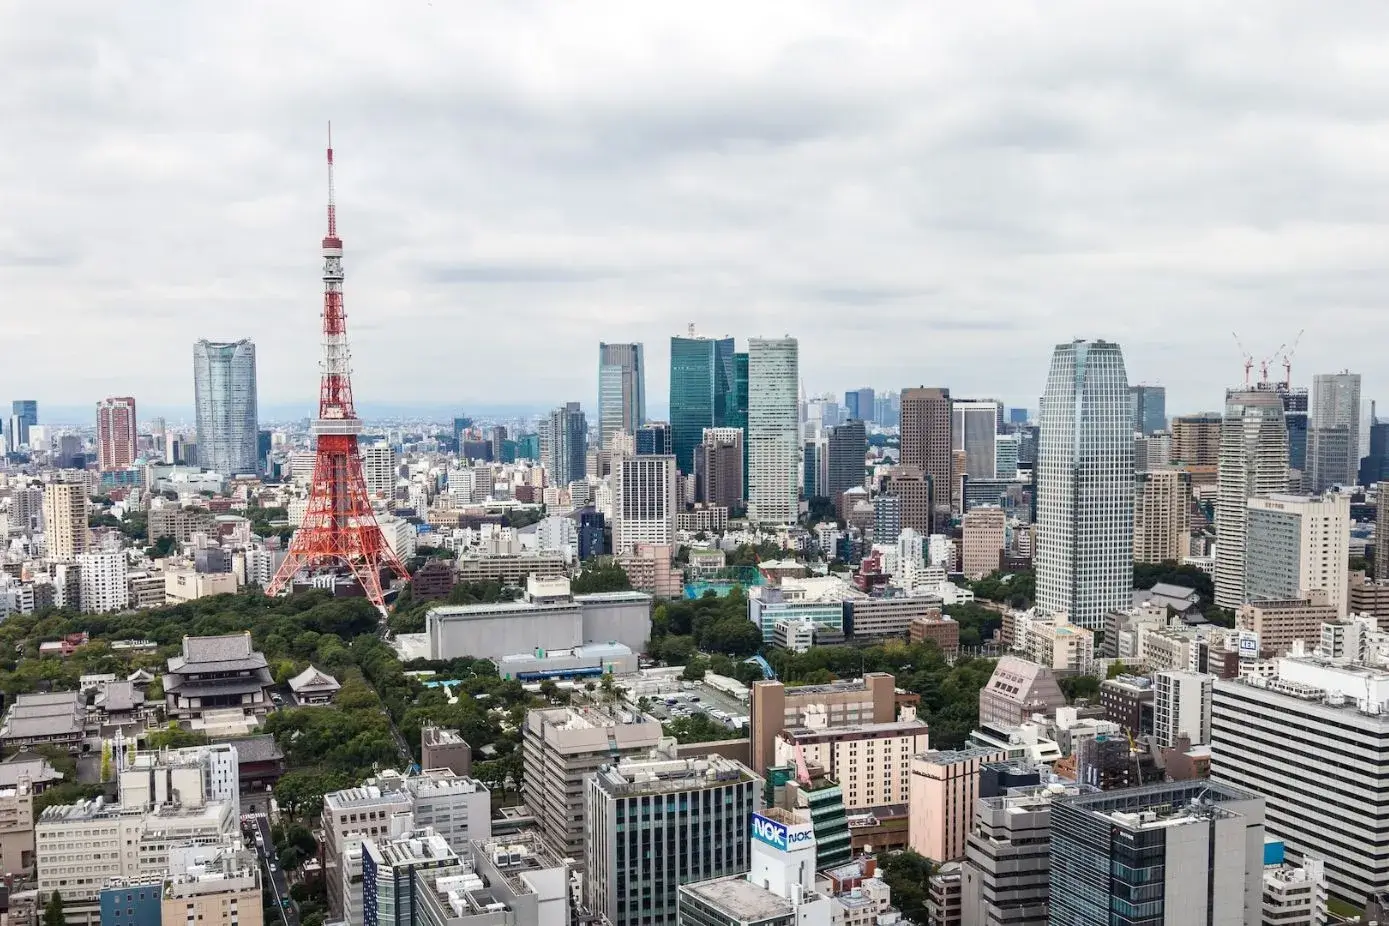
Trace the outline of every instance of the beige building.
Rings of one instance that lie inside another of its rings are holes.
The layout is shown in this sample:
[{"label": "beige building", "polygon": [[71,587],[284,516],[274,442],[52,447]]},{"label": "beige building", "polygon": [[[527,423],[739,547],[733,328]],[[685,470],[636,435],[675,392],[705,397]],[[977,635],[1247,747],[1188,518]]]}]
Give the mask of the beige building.
[{"label": "beige building", "polygon": [[647,715],[625,716],[595,707],[565,707],[546,710],[532,710],[527,714],[523,730],[524,794],[526,808],[536,817],[539,829],[548,844],[561,855],[579,862],[586,858],[584,816],[585,780],[603,766],[626,756],[646,756],[665,734],[660,723]]},{"label": "beige building", "polygon": [[901,527],[913,529],[924,536],[932,533],[931,494],[927,480],[921,467],[900,465],[892,468],[889,477],[886,492],[901,500]]},{"label": "beige building", "polygon": [[1171,422],[1171,454],[1173,462],[1182,463],[1194,467],[1218,467],[1221,442],[1222,417],[1218,412],[1174,417]]},{"label": "beige building", "polygon": [[33,794],[29,779],[22,779],[15,784],[0,789],[0,872],[30,877],[34,870],[35,838],[33,814]]},{"label": "beige building", "polygon": [[220,594],[235,594],[237,590],[236,576],[231,573],[200,573],[190,569],[177,569],[166,572],[164,576],[165,603],[172,605]]},{"label": "beige building", "polygon": [[1046,667],[1061,675],[1089,674],[1094,664],[1094,632],[1070,623],[1064,612],[1042,618],[1030,618],[1023,623],[1022,628],[1025,634],[1021,648],[1030,661]]},{"label": "beige building", "polygon": [[1008,726],[1017,726],[1029,721],[1034,713],[1052,714],[1057,707],[1065,706],[1066,701],[1052,670],[1038,663],[1007,655],[999,660],[989,681],[979,693],[979,718],[981,723]]},{"label": "beige building", "polygon": [[[1350,581],[1349,588],[1349,612],[1353,614],[1363,614],[1375,617],[1381,630],[1389,630],[1389,581],[1366,579],[1363,573],[1354,573]],[[1389,550],[1389,541],[1382,545]],[[1389,537],[1389,533],[1381,536]]]},{"label": "beige building", "polygon": [[909,845],[914,850],[937,864],[963,858],[979,794],[980,771],[986,763],[1006,761],[1006,751],[988,747],[949,751],[927,752],[912,759],[909,792]]},{"label": "beige building", "polygon": [[916,718],[914,708],[904,708],[902,719],[893,722],[863,724],[833,729],[812,726],[784,729],[776,738],[776,765],[796,765],[798,749],[806,762],[824,767],[827,775],[839,783],[843,793],[845,810],[851,813],[908,802],[912,757],[928,751],[929,741],[927,725]]},{"label": "beige building", "polygon": [[201,926],[264,926],[259,868],[251,852],[224,850],[211,861],[191,866],[183,873],[174,875],[165,882],[161,913],[162,926],[184,926],[190,922]]},{"label": "beige building", "polygon": [[88,502],[85,485],[78,483],[50,483],[44,487],[43,503],[44,531],[47,558],[51,561],[71,562],[89,549]]},{"label": "beige building", "polygon": [[984,577],[1000,568],[1000,559],[1005,543],[1006,517],[1002,509],[997,506],[982,506],[973,508],[964,514],[962,521],[962,571],[967,578],[976,580]]},{"label": "beige building", "polygon": [[632,588],[652,595],[657,598],[679,598],[683,592],[683,572],[673,561],[674,548],[666,544],[637,543],[631,551],[618,558],[618,564],[627,575]]},{"label": "beige building", "polygon": [[1286,655],[1295,641],[1303,641],[1309,652],[1321,642],[1322,623],[1338,620],[1338,609],[1330,604],[1325,593],[1316,592],[1310,598],[1275,601],[1261,601],[1242,605],[1236,612],[1237,629],[1255,632],[1259,639],[1260,654],[1267,658]]},{"label": "beige building", "polygon": [[837,728],[870,723],[889,723],[897,718],[895,678],[888,673],[869,673],[862,680],[842,681],[824,685],[807,685],[788,689],[779,681],[756,682],[752,685],[750,701],[750,728],[752,769],[759,775],[765,774],[767,768],[776,764],[776,737],[784,729],[807,726],[809,718],[823,716],[825,728]]},{"label": "beige building", "polygon": [[165,536],[170,537],[178,543],[189,543],[194,533],[212,534],[216,525],[216,516],[208,509],[197,507],[184,507],[172,504],[150,509],[147,518],[148,538],[152,543]]},{"label": "beige building", "polygon": [[1313,591],[1324,591],[1340,617],[1346,616],[1348,600],[1348,567],[1350,528],[1350,498],[1340,493],[1317,497],[1278,495],[1251,498],[1246,502],[1245,601],[1278,600],[1306,597]]},{"label": "beige building", "polygon": [[1191,476],[1186,470],[1173,468],[1158,468],[1135,474],[1133,556],[1136,563],[1182,562],[1189,550],[1191,493]]},{"label": "beige building", "polygon": [[1150,671],[1179,670],[1188,669],[1192,662],[1193,637],[1177,630],[1164,628],[1152,629],[1144,627],[1138,630],[1138,660]]}]

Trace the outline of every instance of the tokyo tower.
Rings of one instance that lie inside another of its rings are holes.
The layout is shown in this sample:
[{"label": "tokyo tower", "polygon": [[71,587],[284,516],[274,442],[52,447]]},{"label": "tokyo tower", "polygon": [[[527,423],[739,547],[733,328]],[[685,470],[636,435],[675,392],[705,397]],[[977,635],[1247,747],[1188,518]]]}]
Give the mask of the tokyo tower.
[{"label": "tokyo tower", "polygon": [[363,426],[355,411],[350,380],[350,358],[343,301],[342,241],[337,235],[333,175],[333,154],[330,125],[327,152],[328,182],[327,233],[321,242],[324,261],[323,356],[318,417],[311,428],[316,440],[316,460],[310,497],[305,518],[292,537],[287,557],[266,590],[268,595],[280,594],[301,569],[344,568],[355,576],[370,601],[385,612],[380,573],[387,566],[403,579],[409,577],[405,566],[385,541],[369,500],[357,439]]}]

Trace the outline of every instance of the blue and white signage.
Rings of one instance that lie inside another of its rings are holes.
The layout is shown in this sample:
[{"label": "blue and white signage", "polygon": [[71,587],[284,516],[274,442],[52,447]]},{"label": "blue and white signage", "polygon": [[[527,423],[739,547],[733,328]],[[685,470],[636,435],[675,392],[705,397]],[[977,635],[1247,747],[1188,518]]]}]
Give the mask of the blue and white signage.
[{"label": "blue and white signage", "polygon": [[808,823],[800,823],[789,826],[782,824],[760,814],[753,814],[751,818],[751,835],[754,840],[783,851],[795,851],[815,844],[813,826]]},{"label": "blue and white signage", "polygon": [[1260,651],[1260,642],[1258,634],[1250,631],[1240,631],[1238,635],[1238,650],[1240,658],[1258,658]]},{"label": "blue and white signage", "polygon": [[786,850],[788,832],[785,826],[759,814],[753,814],[751,818],[751,836],[755,840],[782,850]]}]

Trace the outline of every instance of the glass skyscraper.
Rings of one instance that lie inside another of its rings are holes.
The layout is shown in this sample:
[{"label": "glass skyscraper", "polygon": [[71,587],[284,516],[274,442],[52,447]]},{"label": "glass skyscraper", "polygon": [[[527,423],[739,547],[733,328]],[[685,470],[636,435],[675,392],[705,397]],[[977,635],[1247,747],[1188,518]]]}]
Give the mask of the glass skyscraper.
[{"label": "glass skyscraper", "polygon": [[639,343],[608,344],[600,342],[599,375],[599,425],[600,449],[608,449],[612,435],[621,431],[633,436],[646,419],[646,411],[644,381],[645,377],[643,346]]},{"label": "glass skyscraper", "polygon": [[1134,465],[1131,410],[1124,361],[1119,345],[1110,342],[1079,340],[1056,346],[1042,403],[1037,478],[1037,519],[1039,531],[1035,557],[1038,607],[1047,614],[1065,612],[1073,623],[1092,629],[1102,628],[1107,612],[1132,607]]},{"label": "glass skyscraper", "polygon": [[587,457],[587,421],[579,402],[569,402],[551,412],[548,421],[548,429],[550,436],[547,458],[545,462],[551,478],[551,484],[562,486],[585,478]]},{"label": "glass skyscraper", "polygon": [[673,447],[679,470],[687,475],[693,473],[694,448],[701,442],[704,428],[711,427],[732,426],[728,419],[730,410],[736,408],[736,388],[737,378],[733,338],[714,339],[695,336],[692,329],[687,337],[671,337],[670,396],[670,419]]},{"label": "glass skyscraper", "polygon": [[203,467],[227,476],[257,473],[258,424],[256,357],[254,343],[246,338],[235,342],[196,341],[193,352],[198,459]]},{"label": "glass skyscraper", "polygon": [[1149,434],[1167,429],[1167,420],[1165,406],[1165,386],[1135,385],[1129,387],[1129,394],[1132,417],[1132,428],[1135,433]]}]

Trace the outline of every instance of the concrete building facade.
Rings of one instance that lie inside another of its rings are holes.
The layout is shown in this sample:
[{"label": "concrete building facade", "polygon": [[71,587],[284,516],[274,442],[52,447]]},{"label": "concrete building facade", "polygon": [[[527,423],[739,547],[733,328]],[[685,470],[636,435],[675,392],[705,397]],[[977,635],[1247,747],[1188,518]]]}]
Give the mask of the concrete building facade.
[{"label": "concrete building facade", "polygon": [[1333,494],[1317,498],[1300,496],[1278,495],[1250,498],[1247,504],[1247,542],[1245,554],[1245,600],[1251,602],[1309,597],[1312,592],[1323,592],[1342,618],[1346,615],[1349,596],[1350,499],[1347,495]]},{"label": "concrete building facade", "polygon": [[957,860],[963,857],[979,792],[980,773],[985,764],[1004,761],[1007,757],[1005,751],[990,746],[949,751],[930,751],[912,758],[909,792],[909,842],[913,850],[938,863]]},{"label": "concrete building facade", "polygon": [[1191,492],[1191,476],[1186,470],[1167,467],[1148,470],[1135,475],[1134,543],[1133,550],[1134,562],[1141,563],[1182,562],[1189,552]]},{"label": "concrete building facade", "polygon": [[981,506],[970,509],[962,518],[962,571],[967,579],[976,580],[984,577],[1000,568],[1000,557],[1005,546],[1006,516],[1002,509],[996,506]]}]

